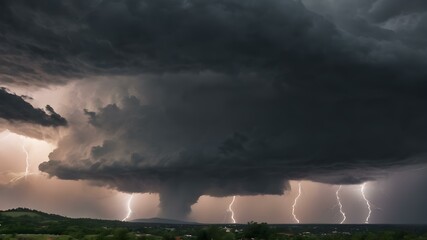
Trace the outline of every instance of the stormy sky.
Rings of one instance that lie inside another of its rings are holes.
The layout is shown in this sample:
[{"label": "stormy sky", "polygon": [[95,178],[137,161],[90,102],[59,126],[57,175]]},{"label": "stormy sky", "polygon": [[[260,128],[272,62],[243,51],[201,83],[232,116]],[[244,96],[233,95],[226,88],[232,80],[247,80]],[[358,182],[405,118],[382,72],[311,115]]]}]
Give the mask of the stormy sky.
[{"label": "stormy sky", "polygon": [[[231,196],[239,196],[235,206],[241,221],[258,220],[281,223],[294,221],[289,211],[298,190],[297,183],[302,182],[304,193],[301,197],[300,217],[304,222],[339,223],[334,192],[343,184],[342,199],[351,223],[364,222],[366,207],[360,195],[360,185],[368,181],[366,192],[374,206],[372,223],[427,223],[426,191],[427,119],[427,2],[415,0],[408,3],[398,0],[141,0],[109,0],[41,1],[7,0],[0,3],[0,123],[1,196],[5,199],[0,207],[4,209],[21,205],[64,214],[119,219],[125,208],[126,196],[135,192],[134,208],[141,218],[153,216],[209,222],[222,222]],[[31,176],[13,182],[25,169],[23,151],[29,151]],[[46,199],[57,199],[54,204],[46,204]],[[63,194],[65,188],[72,193]]]}]

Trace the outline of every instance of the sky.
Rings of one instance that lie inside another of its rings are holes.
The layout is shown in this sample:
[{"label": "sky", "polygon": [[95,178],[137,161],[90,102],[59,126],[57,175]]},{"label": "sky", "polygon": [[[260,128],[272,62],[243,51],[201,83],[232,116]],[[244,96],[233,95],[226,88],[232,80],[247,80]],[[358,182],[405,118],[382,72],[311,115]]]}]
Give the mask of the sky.
[{"label": "sky", "polygon": [[38,1],[7,0],[0,4],[0,209],[27,207],[68,216],[113,219],[158,217],[210,223],[232,222],[230,206],[237,222],[259,221],[272,223],[341,223],[359,223],[427,223],[427,96],[427,35],[427,1],[414,0],[409,3],[398,0],[113,0]]}]

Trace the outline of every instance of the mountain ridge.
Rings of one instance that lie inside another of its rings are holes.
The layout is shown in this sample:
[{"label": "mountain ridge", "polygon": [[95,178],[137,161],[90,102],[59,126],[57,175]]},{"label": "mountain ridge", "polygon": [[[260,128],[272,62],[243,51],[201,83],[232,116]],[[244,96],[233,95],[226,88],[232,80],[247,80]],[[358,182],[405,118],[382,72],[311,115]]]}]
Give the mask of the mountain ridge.
[{"label": "mountain ridge", "polygon": [[128,221],[113,220],[105,219],[86,218],[82,217],[75,218],[66,216],[63,216],[58,214],[48,213],[34,209],[27,208],[21,207],[17,207],[19,208],[15,208],[4,210],[0,210],[0,216],[6,217],[10,217],[12,218],[25,216],[26,217],[31,217],[47,219],[58,220],[64,220],[62,221],[71,220],[83,220],[106,221],[112,222],[135,223],[158,224],[163,224],[190,225],[199,224],[201,223],[185,221],[174,219],[160,218],[156,217],[152,218],[139,218]]}]

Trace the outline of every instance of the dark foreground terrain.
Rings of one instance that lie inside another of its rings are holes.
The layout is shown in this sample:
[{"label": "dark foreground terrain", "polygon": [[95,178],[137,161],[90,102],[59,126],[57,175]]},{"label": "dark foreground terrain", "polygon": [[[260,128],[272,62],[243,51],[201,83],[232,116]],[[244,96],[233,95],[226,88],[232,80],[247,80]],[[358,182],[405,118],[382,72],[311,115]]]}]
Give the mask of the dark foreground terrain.
[{"label": "dark foreground terrain", "polygon": [[87,219],[74,219],[27,209],[20,208],[6,211],[0,211],[0,239],[39,240],[82,240],[112,239],[110,240],[143,239],[153,240],[186,239],[217,240],[250,239],[286,239],[303,240],[307,239],[342,240],[394,240],[427,239],[427,226],[423,225],[270,225],[252,222],[247,224],[219,225],[208,225],[192,223],[168,223],[164,219],[159,223],[137,222],[127,222]]}]

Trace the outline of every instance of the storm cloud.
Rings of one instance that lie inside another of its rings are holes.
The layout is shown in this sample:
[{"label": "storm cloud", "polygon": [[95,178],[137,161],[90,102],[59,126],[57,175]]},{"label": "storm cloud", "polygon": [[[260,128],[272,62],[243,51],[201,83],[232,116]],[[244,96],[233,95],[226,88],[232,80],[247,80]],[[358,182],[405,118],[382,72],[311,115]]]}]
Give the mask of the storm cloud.
[{"label": "storm cloud", "polygon": [[[76,180],[85,179],[129,192],[159,192],[163,216],[178,218],[183,218],[201,195],[217,196],[271,194],[282,194],[288,187],[288,180],[310,180],[335,184],[356,184],[386,176],[389,169],[425,162],[426,144],[424,121],[426,117],[421,105],[416,109],[412,109],[418,105],[417,99],[405,95],[362,99],[358,98],[342,99],[324,95],[307,97],[284,93],[274,88],[272,83],[264,85],[265,80],[252,79],[248,76],[234,77],[232,82],[228,76],[207,73],[194,76],[190,75],[154,77],[146,76],[134,85],[143,84],[137,89],[145,89],[139,94],[144,97],[143,101],[134,96],[124,97],[122,101],[107,105],[99,109],[85,110],[89,124],[59,144],[59,148],[50,155],[50,161],[40,165],[41,170],[59,178]],[[79,151],[86,148],[85,155],[73,150],[71,146]],[[96,144],[101,139],[102,143]]]},{"label": "storm cloud", "polygon": [[43,126],[47,127],[51,127],[66,126],[68,121],[57,113],[56,113],[52,107],[48,105],[46,107],[46,111],[41,109],[35,108],[29,103],[25,101],[26,96],[19,96],[9,91],[5,88],[0,88],[0,119],[6,120],[10,122],[20,122],[34,124]]},{"label": "storm cloud", "polygon": [[[303,179],[336,184],[354,184],[386,176],[389,169],[424,163],[427,150],[426,47],[421,29],[426,28],[422,18],[424,4],[421,0],[414,3],[417,7],[396,10],[392,1],[360,1],[356,7],[334,13],[330,5],[315,4],[311,1],[273,0],[259,1],[215,0],[176,0],[130,1],[47,1],[42,2],[2,1],[0,23],[1,61],[5,67],[0,70],[2,82],[16,86],[36,85],[41,87],[79,80],[84,93],[85,81],[98,81],[100,97],[111,97],[112,101],[90,108],[80,107],[88,122],[79,126],[71,125],[69,135],[60,140],[57,148],[50,156],[50,161],[40,164],[40,170],[62,179],[87,180],[127,192],[159,192],[163,216],[183,218],[201,195],[222,196],[237,195],[282,194],[289,186],[288,181]],[[397,18],[419,14],[414,28],[403,31]],[[100,76],[109,80],[90,80]]]},{"label": "storm cloud", "polygon": [[[380,84],[383,80],[410,77],[414,81],[424,76],[426,72],[423,67],[425,52],[407,42],[401,42],[392,31],[373,26],[371,30],[379,33],[386,32],[391,36],[387,40],[371,38],[364,39],[344,34],[325,18],[307,10],[301,2],[292,0],[244,1],[176,1],[172,0],[150,1],[130,1],[77,1],[30,3],[23,1],[4,1],[2,5],[0,41],[2,45],[2,81],[11,84],[42,86],[49,84],[62,84],[70,80],[95,76],[137,75],[143,73],[162,73],[211,71],[232,74],[255,72],[287,84],[312,85],[315,81],[310,78],[320,79],[319,85],[340,84],[344,78],[356,85],[363,84],[367,76]],[[372,83],[368,81],[365,86]]]}]

